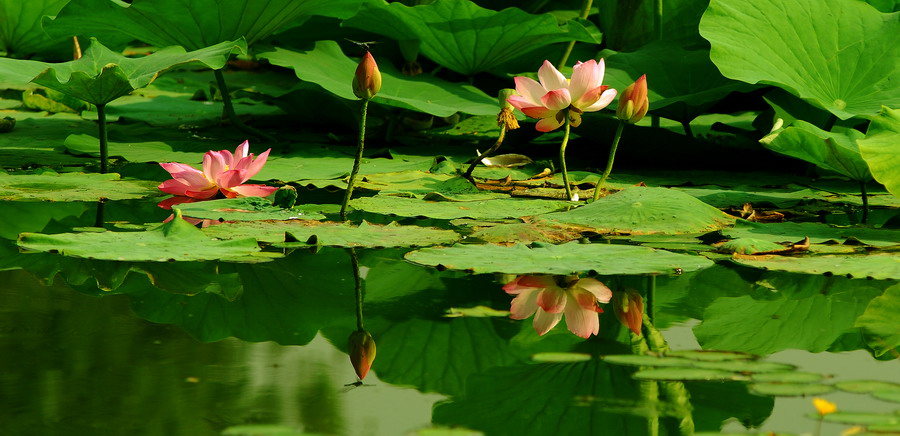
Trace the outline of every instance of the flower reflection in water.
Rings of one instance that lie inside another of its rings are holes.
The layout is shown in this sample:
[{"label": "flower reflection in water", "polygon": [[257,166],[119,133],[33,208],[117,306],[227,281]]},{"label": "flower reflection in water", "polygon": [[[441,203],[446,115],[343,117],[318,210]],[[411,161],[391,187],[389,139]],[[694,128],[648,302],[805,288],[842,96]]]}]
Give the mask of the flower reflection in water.
[{"label": "flower reflection in water", "polygon": [[598,303],[608,303],[612,297],[612,291],[600,281],[590,278],[579,278],[573,275],[567,276],[525,275],[517,277],[502,287],[506,292],[516,296],[511,303],[511,319],[524,319],[534,315],[533,325],[539,335],[543,335],[554,327],[565,315],[567,328],[579,337],[586,338],[599,333],[599,313],[603,313]]}]

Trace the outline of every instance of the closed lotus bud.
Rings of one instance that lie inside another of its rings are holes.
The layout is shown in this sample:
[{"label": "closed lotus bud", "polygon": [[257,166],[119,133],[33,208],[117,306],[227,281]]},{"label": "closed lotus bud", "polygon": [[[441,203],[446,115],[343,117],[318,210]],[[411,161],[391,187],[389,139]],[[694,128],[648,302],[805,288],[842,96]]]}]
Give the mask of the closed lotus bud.
[{"label": "closed lotus bud", "polygon": [[626,326],[636,335],[641,336],[641,332],[643,312],[643,299],[639,292],[632,288],[627,288],[623,291],[613,293],[612,302],[616,316],[621,323]]},{"label": "closed lotus bud", "polygon": [[376,346],[374,340],[369,332],[362,330],[357,330],[352,333],[349,338],[349,357],[356,373],[360,380],[365,378],[375,358],[376,352]]},{"label": "closed lotus bud", "polygon": [[619,119],[632,124],[636,123],[642,119],[646,114],[649,107],[648,90],[647,86],[646,75],[642,75],[639,79],[625,89],[619,99],[618,106],[616,114]]},{"label": "closed lotus bud", "polygon": [[381,75],[374,58],[369,51],[365,53],[356,70],[352,83],[353,92],[359,98],[368,100],[375,96],[381,87],[382,81]]},{"label": "closed lotus bud", "polygon": [[498,126],[506,126],[507,131],[508,130],[518,129],[520,127],[516,119],[513,111],[514,107],[508,102],[508,98],[516,94],[514,89],[501,89],[499,93],[499,101],[501,109],[497,117],[497,122]]}]

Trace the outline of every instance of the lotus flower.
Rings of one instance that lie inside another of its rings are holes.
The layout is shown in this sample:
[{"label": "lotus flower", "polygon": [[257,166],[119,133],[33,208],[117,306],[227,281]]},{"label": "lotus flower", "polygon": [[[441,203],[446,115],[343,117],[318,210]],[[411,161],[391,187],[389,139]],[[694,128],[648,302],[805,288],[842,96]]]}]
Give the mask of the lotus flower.
[{"label": "lotus flower", "polygon": [[[608,303],[612,296],[611,290],[598,280],[587,278],[580,279],[576,276],[540,276],[522,275],[502,287],[509,294],[516,295],[511,304],[511,319],[525,319],[534,314],[533,326],[539,335],[543,335],[553,328],[565,315],[567,328],[579,337],[586,338],[599,332],[599,313],[604,312],[597,303]],[[565,287],[560,286],[557,282],[557,278],[561,278]]]},{"label": "lotus flower", "polygon": [[164,182],[157,187],[161,190],[170,194],[200,199],[209,199],[215,196],[220,192],[227,198],[246,196],[255,196],[266,197],[278,188],[263,185],[243,184],[260,171],[266,161],[271,149],[267,150],[254,159],[254,154],[248,154],[249,144],[246,140],[236,148],[234,155],[229,150],[211,151],[204,154],[202,172],[186,164],[174,163],[159,163],[162,167],[172,175],[173,179]]},{"label": "lotus flower", "polygon": [[601,84],[605,69],[604,59],[599,61],[591,60],[584,62],[577,62],[574,66],[571,80],[566,79],[549,61],[545,61],[538,71],[539,82],[526,77],[515,77],[517,96],[509,97],[508,101],[527,116],[540,120],[535,127],[538,131],[549,132],[562,126],[568,113],[571,125],[577,127],[581,122],[581,113],[597,111],[609,105],[616,96],[616,90]]},{"label": "lotus flower", "polygon": [[349,357],[356,373],[361,381],[365,378],[375,358],[376,352],[376,346],[373,338],[369,332],[362,330],[357,330],[351,334],[348,341]]}]

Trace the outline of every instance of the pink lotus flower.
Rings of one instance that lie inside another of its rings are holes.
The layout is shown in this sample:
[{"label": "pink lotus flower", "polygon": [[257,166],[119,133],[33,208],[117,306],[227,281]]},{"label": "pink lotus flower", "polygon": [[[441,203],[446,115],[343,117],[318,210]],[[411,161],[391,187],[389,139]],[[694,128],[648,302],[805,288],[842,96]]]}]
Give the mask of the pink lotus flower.
[{"label": "pink lotus flower", "polygon": [[597,111],[609,105],[616,96],[617,91],[601,84],[605,70],[604,59],[599,61],[591,60],[583,63],[578,61],[574,66],[571,80],[566,79],[549,61],[545,61],[538,71],[539,82],[526,77],[515,77],[516,90],[519,95],[509,97],[508,102],[531,118],[540,119],[536,126],[537,131],[549,132],[562,126],[568,113],[571,125],[577,127],[581,122],[581,113]]},{"label": "pink lotus flower", "polygon": [[[586,338],[599,332],[599,313],[604,312],[597,303],[608,303],[612,296],[611,290],[598,280],[587,278],[580,279],[576,276],[537,276],[527,275],[518,277],[503,287],[506,292],[516,296],[511,303],[511,319],[525,319],[534,314],[533,326],[539,335],[543,335],[554,327],[565,315],[567,328],[579,337]],[[562,279],[563,287],[557,283],[557,278]]]},{"label": "pink lotus flower", "polygon": [[173,179],[164,182],[157,187],[164,192],[175,195],[201,199],[210,199],[220,192],[227,198],[231,198],[243,196],[256,196],[265,197],[274,192],[277,188],[263,185],[243,184],[260,171],[266,161],[271,149],[267,150],[254,159],[254,154],[248,154],[249,144],[245,141],[236,148],[234,155],[229,150],[215,151],[208,151],[203,157],[202,172],[186,164],[174,163],[159,163],[162,167],[172,175]]}]

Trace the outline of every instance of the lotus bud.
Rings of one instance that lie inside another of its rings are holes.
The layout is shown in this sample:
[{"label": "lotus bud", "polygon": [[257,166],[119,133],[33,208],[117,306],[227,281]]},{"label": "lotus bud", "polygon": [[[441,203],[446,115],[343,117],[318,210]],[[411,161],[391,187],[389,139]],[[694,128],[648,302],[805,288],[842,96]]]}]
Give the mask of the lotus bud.
[{"label": "lotus bud", "polygon": [[641,120],[647,113],[649,106],[648,91],[646,77],[646,73],[632,84],[626,87],[619,99],[618,106],[616,114],[619,119],[628,123],[634,124]]},{"label": "lotus bud", "polygon": [[613,293],[612,303],[616,316],[621,323],[626,326],[636,335],[641,336],[641,332],[643,312],[643,301],[642,297],[638,291],[632,288],[627,288],[623,291]]},{"label": "lotus bud", "polygon": [[514,115],[513,111],[514,107],[508,102],[508,98],[516,94],[514,89],[501,89],[499,93],[499,102],[501,109],[497,117],[497,122],[498,126],[505,126],[507,130],[517,129],[520,127]]},{"label": "lotus bud", "polygon": [[369,51],[365,53],[356,70],[352,83],[353,92],[359,98],[368,100],[375,96],[381,87],[382,79],[381,75],[374,58]]},{"label": "lotus bud", "polygon": [[291,209],[296,203],[298,196],[297,189],[290,185],[285,185],[276,190],[275,193],[273,203],[274,205],[283,209]]},{"label": "lotus bud", "polygon": [[349,356],[356,373],[360,380],[365,378],[375,358],[376,352],[376,346],[374,340],[369,332],[362,330],[357,330],[352,333],[349,338]]}]

